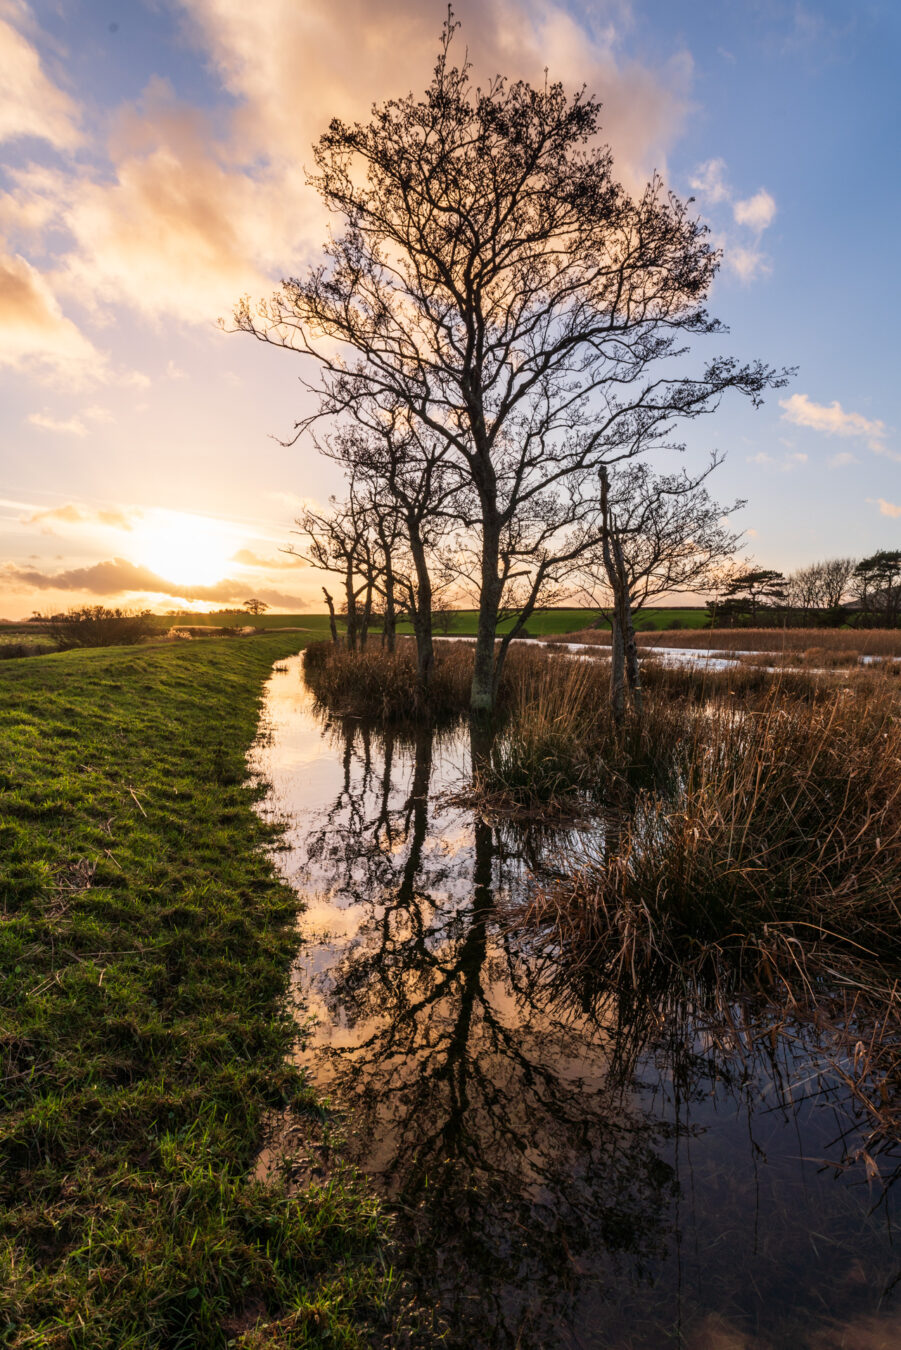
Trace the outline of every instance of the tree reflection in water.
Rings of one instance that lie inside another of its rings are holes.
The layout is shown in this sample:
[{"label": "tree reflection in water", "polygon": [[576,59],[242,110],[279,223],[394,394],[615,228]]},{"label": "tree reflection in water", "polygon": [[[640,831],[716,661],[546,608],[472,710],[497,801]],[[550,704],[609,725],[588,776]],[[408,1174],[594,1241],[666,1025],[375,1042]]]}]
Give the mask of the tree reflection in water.
[{"label": "tree reflection in water", "polygon": [[492,827],[443,802],[441,793],[464,768],[465,737],[383,735],[351,720],[329,723],[322,733],[342,772],[330,807],[298,819],[305,882],[315,901],[301,991],[319,1022],[305,1057],[314,1081],[346,1115],[352,1155],[393,1203],[423,1298],[440,1302],[454,1344],[478,1347],[655,1347],[671,1340],[706,1346],[712,1318],[761,1339],[734,1344],[783,1345],[797,1326],[800,1346],[813,1321],[869,1313],[894,1271],[884,1218],[868,1214],[867,1197],[846,1177],[826,1177],[800,1158],[833,1158],[850,1109],[837,1091],[813,1098],[797,1088],[813,1062],[812,1030],[788,1025],[779,1037],[756,1035],[753,1004],[741,1004],[744,1027],[728,1046],[704,1031],[704,989],[668,986],[628,1001],[605,979],[576,981],[508,917],[533,872],[567,865],[578,852],[578,837]]}]

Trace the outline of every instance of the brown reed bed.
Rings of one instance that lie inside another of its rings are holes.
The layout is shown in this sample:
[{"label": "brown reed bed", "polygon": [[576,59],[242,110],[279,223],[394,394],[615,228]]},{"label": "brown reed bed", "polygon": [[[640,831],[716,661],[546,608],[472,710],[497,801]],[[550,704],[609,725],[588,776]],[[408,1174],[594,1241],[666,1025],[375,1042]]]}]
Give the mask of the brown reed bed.
[{"label": "brown reed bed", "polygon": [[[638,633],[636,639],[639,646],[682,648],[698,650],[805,654],[816,652],[821,654],[819,664],[831,664],[826,658],[844,656],[851,663],[861,655],[901,657],[901,629],[815,628],[716,628]],[[587,629],[546,639],[550,642],[577,642],[595,646],[610,646],[610,630]]]},{"label": "brown reed bed", "polygon": [[675,790],[639,792],[624,816],[600,832],[583,865],[544,899],[604,934],[615,924],[637,941],[643,932],[649,951],[663,951],[687,936],[721,941],[731,933],[759,933],[767,925],[804,925],[817,940],[839,937],[877,947],[893,946],[901,927],[901,720],[895,687],[886,683],[849,697],[840,688],[814,702],[787,698],[777,683],[756,706],[708,705],[686,723],[676,756]]},{"label": "brown reed bed", "polygon": [[[356,716],[383,723],[402,723],[412,721],[422,715],[417,703],[416,645],[409,639],[400,639],[393,654],[373,645],[362,652],[350,652],[329,642],[309,643],[304,652],[304,676],[318,701],[331,712],[340,716]],[[459,715],[468,706],[473,660],[472,650],[466,644],[444,644],[436,649],[434,669],[429,694],[428,715],[436,721]]]}]

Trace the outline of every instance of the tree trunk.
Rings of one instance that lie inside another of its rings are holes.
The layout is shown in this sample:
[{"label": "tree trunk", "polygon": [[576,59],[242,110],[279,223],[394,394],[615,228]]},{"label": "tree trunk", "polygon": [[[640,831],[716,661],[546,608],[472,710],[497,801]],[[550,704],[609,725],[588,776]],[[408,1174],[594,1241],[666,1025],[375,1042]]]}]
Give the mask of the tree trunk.
[{"label": "tree trunk", "polygon": [[636,639],[632,614],[631,598],[620,538],[614,530],[612,538],[612,546],[619,584],[619,603],[626,672],[634,712],[640,718],[642,714],[643,700]]},{"label": "tree trunk", "polygon": [[408,533],[416,575],[415,596],[411,596],[411,614],[417,646],[417,711],[422,712],[427,707],[429,689],[434,663],[434,654],[432,624],[432,588],[423,541],[416,521],[407,519]]},{"label": "tree trunk", "polygon": [[611,617],[611,668],[610,691],[611,714],[615,725],[621,725],[625,716],[625,617],[622,599],[622,583],[619,569],[616,564],[611,537],[613,533],[608,504],[608,478],[606,468],[602,466],[600,473],[602,520],[602,551],[607,578],[613,594],[613,609]]},{"label": "tree trunk", "polygon": [[498,573],[500,535],[496,526],[484,526],[482,546],[482,577],[470,707],[475,716],[488,716],[494,711],[496,692],[495,667],[495,642],[502,586]]},{"label": "tree trunk", "polygon": [[367,583],[364,605],[361,618],[359,641],[359,649],[361,652],[365,650],[368,638],[368,633],[371,615],[373,592],[373,587],[371,582]]},{"label": "tree trunk", "polygon": [[611,711],[614,723],[621,726],[625,717],[625,649],[621,621],[621,611],[617,605],[612,618],[611,631],[611,679],[610,683]]},{"label": "tree trunk", "polygon": [[357,635],[358,627],[357,620],[356,599],[354,591],[352,566],[348,564],[345,575],[346,608],[347,618],[346,643],[348,651],[357,651]]},{"label": "tree trunk", "polygon": [[332,641],[335,646],[339,646],[339,640],[333,599],[327,589],[323,587],[323,593],[328,607],[330,628]]},{"label": "tree trunk", "polygon": [[388,652],[394,653],[396,645],[396,612],[394,575],[389,555],[386,551],[385,590],[385,605],[383,635],[383,642]]}]

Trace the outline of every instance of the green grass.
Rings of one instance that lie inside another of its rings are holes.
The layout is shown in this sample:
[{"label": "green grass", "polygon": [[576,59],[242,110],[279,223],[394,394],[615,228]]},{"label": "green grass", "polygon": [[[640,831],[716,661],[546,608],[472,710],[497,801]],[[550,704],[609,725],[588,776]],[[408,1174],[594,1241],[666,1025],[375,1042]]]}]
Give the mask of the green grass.
[{"label": "green grass", "polygon": [[[529,636],[561,635],[579,631],[591,626],[598,618],[596,610],[573,609],[553,609],[537,612],[529,618],[525,628]],[[636,616],[636,624],[640,629],[644,624],[658,629],[667,628],[674,620],[686,628],[702,628],[708,616],[705,609],[675,609],[645,610]],[[477,610],[462,610],[454,612],[449,630],[449,634],[474,635],[477,630]],[[498,626],[498,632],[503,634],[511,628],[513,620],[508,620]],[[413,632],[410,625],[399,625],[398,632]],[[435,631],[437,636],[442,636],[442,630],[436,622]]]},{"label": "green grass", "polygon": [[298,1033],[283,996],[294,951],[296,897],[274,874],[261,846],[273,835],[252,810],[256,790],[245,784],[245,751],[255,735],[262,685],[274,661],[298,649],[303,639],[284,635],[229,642],[75,651],[0,665],[0,1106],[0,1343],[6,1347],[167,1348],[239,1345],[352,1347],[370,1343],[368,1327],[384,1326],[392,1281],[383,1264],[384,1225],[376,1204],[342,1176],[292,1198],[282,1181],[255,1181],[252,1172],[267,1115],[286,1112],[302,1129],[323,1116],[289,1057]]},{"label": "green grass", "polygon": [[[161,631],[178,624],[230,627],[249,625],[268,628],[297,627],[323,638],[329,637],[329,620],[327,614],[270,614],[254,617],[245,615],[187,614],[176,616],[156,616]],[[597,617],[597,610],[571,608],[541,611],[532,616],[527,623],[527,632],[533,636],[570,633],[590,626]],[[706,611],[702,608],[692,609],[651,609],[641,612],[636,619],[637,626],[650,625],[658,629],[666,628],[675,621],[687,628],[701,628],[706,620]],[[449,630],[450,634],[475,635],[477,627],[477,612],[473,610],[454,611]],[[410,624],[399,624],[398,632],[408,634],[413,632]],[[499,626],[499,633],[505,633],[512,625],[511,619]],[[441,629],[436,622],[436,635],[441,636]]]},{"label": "green grass", "polygon": [[327,638],[330,634],[328,614],[311,614],[307,613],[291,614],[269,613],[258,616],[243,614],[220,614],[214,613],[183,613],[176,615],[155,615],[154,620],[156,625],[163,633],[172,626],[186,625],[208,627],[239,627],[250,626],[267,629],[290,628],[301,629],[312,636]]}]

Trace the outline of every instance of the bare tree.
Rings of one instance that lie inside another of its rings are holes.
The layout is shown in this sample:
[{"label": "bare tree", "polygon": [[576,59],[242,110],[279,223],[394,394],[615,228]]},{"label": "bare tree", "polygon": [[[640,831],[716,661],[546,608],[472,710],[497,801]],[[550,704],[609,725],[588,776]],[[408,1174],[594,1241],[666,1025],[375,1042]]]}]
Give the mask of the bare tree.
[{"label": "bare tree", "polygon": [[[346,620],[346,646],[351,651],[364,644],[368,622],[366,600],[361,613],[358,601],[366,594],[370,607],[373,581],[368,567],[368,550],[364,526],[359,513],[346,504],[340,504],[332,497],[330,513],[319,513],[308,508],[297,521],[297,533],[304,542],[292,551],[316,567],[341,576],[344,589],[344,609]],[[322,587],[329,610],[333,642],[338,640],[333,600],[327,589]]]},{"label": "bare tree", "polygon": [[579,570],[584,594],[607,617],[612,631],[611,699],[615,720],[621,720],[625,710],[625,687],[628,683],[636,710],[640,711],[641,689],[634,630],[634,617],[652,600],[681,594],[710,592],[719,584],[723,570],[733,557],[742,537],[729,527],[726,516],[745,504],[739,500],[725,507],[712,499],[703,484],[721,459],[715,455],[699,474],[656,475],[645,462],[630,463],[611,479],[604,467],[601,471],[602,530],[600,543],[588,553]]},{"label": "bare tree", "polygon": [[[703,305],[720,260],[703,227],[656,176],[637,200],[614,180],[610,150],[596,145],[601,105],[581,92],[569,98],[560,83],[534,87],[496,77],[485,90],[472,87],[469,68],[451,66],[448,53],[456,25],[449,16],[431,85],[420,100],[411,95],[376,106],[367,125],[334,120],[316,148],[316,188],[346,228],[327,245],[325,263],[289,281],[254,313],[246,299],[236,308],[236,326],[264,341],[303,352],[319,361],[320,412],[295,426],[296,437],[317,417],[351,410],[362,401],[397,408],[442,443],[474,494],[480,549],[479,619],[471,703],[476,712],[491,710],[508,641],[522,628],[553,569],[573,565],[591,545],[598,467],[673,444],[675,422],[713,412],[725,391],[736,390],[758,403],[765,389],[786,383],[786,373],[720,356],[692,375],[685,372],[686,340],[724,332]],[[518,621],[495,655],[497,624],[506,584],[523,581],[523,559],[531,580]]]},{"label": "bare tree", "polygon": [[825,560],[816,564],[821,573],[821,583],[820,596],[823,607],[827,610],[831,621],[836,622],[840,617],[840,608],[849,591],[857,563],[857,559],[849,557],[838,557]]},{"label": "bare tree", "polygon": [[380,535],[393,595],[400,595],[412,622],[417,648],[419,701],[425,707],[434,661],[432,612],[435,587],[435,563],[440,545],[466,494],[459,472],[447,463],[447,443],[410,422],[404,408],[379,406],[369,399],[358,399],[353,406],[353,419],[318,443],[325,453],[341,462],[364,498]]},{"label": "bare tree", "polygon": [[836,622],[840,617],[842,600],[850,593],[857,560],[850,558],[834,558],[818,561],[797,569],[787,577],[787,595],[791,611],[792,621],[807,626],[815,626],[824,622]]}]

